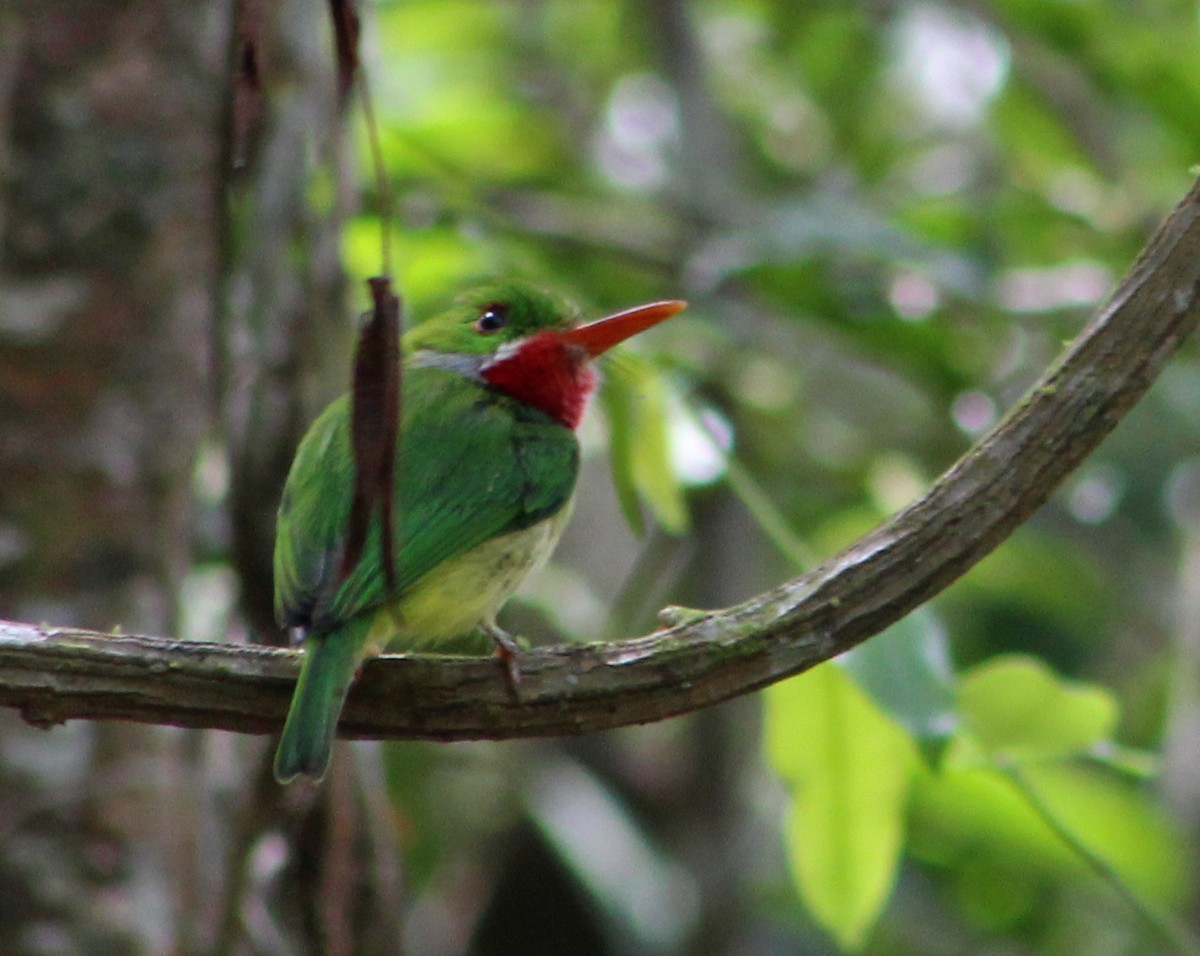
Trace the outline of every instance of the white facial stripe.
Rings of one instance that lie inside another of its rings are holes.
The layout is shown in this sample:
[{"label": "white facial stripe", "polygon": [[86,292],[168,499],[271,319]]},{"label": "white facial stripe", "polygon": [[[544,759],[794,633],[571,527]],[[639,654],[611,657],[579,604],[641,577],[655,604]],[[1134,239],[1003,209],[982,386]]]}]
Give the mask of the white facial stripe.
[{"label": "white facial stripe", "polygon": [[463,353],[448,353],[438,352],[431,349],[421,349],[408,356],[407,363],[409,368],[441,368],[456,372],[467,377],[479,378],[483,367],[487,364],[488,356]]},{"label": "white facial stripe", "polygon": [[[520,352],[537,335],[524,337],[518,340],[501,344],[494,353],[481,363],[481,369],[485,370],[495,365],[500,364],[517,356]],[[568,353],[580,363],[586,362],[588,356],[586,350],[580,347],[567,345]]]},{"label": "white facial stripe", "polygon": [[481,368],[485,369],[493,365],[509,360],[515,356],[529,339],[527,337],[515,341],[503,343],[490,356],[482,357],[487,360],[481,361]]}]

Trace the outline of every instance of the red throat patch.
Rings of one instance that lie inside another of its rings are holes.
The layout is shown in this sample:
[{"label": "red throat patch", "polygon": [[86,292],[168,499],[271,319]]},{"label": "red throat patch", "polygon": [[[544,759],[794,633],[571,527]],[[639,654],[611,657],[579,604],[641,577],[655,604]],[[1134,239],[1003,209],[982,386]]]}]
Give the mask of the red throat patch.
[{"label": "red throat patch", "polygon": [[575,429],[582,418],[589,398],[597,383],[597,375],[585,356],[564,342],[552,332],[543,331],[522,342],[515,351],[485,366],[482,371],[483,379],[503,393],[545,412],[569,428]]}]

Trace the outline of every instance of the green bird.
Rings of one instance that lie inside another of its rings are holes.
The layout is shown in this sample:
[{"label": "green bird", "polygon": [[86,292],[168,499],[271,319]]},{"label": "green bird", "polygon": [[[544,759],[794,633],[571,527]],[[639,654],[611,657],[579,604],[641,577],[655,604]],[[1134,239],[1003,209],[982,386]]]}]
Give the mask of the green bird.
[{"label": "green bird", "polygon": [[349,394],[337,399],[318,417],[299,446],[279,506],[274,555],[276,617],[304,647],[304,661],[275,757],[274,775],[283,784],[302,774],[319,780],[326,771],[344,698],[365,656],[393,643],[416,649],[481,630],[493,638],[502,657],[511,657],[516,644],[495,625],[496,614],[527,574],[547,560],[569,517],[580,454],[575,432],[598,380],[592,361],[612,346],[683,309],[683,301],[656,302],[580,325],[576,309],[557,297],[525,283],[502,282],[469,291],[451,309],[413,328],[404,337],[400,434],[394,466],[395,557],[390,584],[382,566],[381,523],[375,515],[359,560],[350,570],[341,567],[355,482]]}]

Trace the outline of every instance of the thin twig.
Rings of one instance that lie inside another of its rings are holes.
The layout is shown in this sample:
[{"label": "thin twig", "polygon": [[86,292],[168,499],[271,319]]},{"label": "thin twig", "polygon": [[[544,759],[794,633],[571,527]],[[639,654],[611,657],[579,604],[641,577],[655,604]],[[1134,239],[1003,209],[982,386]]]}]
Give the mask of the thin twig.
[{"label": "thin twig", "polygon": [[359,98],[367,133],[378,200],[378,214],[380,222],[381,262],[381,276],[393,277],[392,244],[392,232],[394,216],[394,201],[384,156],[375,109],[366,70],[360,66],[357,86]]},{"label": "thin twig", "polygon": [[1142,898],[1116,869],[1104,858],[1078,837],[1053,811],[1018,764],[1010,760],[995,759],[992,764],[1013,786],[1039,818],[1097,877],[1114,891],[1144,922],[1153,932],[1182,956],[1199,956],[1200,942],[1180,920],[1149,901]]}]

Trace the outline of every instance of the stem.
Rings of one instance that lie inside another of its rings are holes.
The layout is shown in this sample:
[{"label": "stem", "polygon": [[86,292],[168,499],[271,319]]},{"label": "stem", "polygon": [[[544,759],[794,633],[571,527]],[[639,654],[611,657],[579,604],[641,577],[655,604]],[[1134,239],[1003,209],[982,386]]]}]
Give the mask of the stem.
[{"label": "stem", "polygon": [[394,200],[385,163],[375,108],[365,65],[360,65],[357,80],[357,90],[366,127],[372,166],[378,198],[378,213],[380,221],[381,261],[381,276],[388,277],[393,276],[392,245],[392,225],[394,217]]},{"label": "stem", "polygon": [[1072,850],[1099,879],[1110,887],[1143,921],[1150,929],[1177,952],[1186,956],[1200,956],[1200,942],[1181,921],[1165,910],[1140,896],[1108,861],[1085,843],[1053,812],[1023,770],[1013,761],[997,757],[993,762],[994,768],[1008,780],[1047,827]]}]

